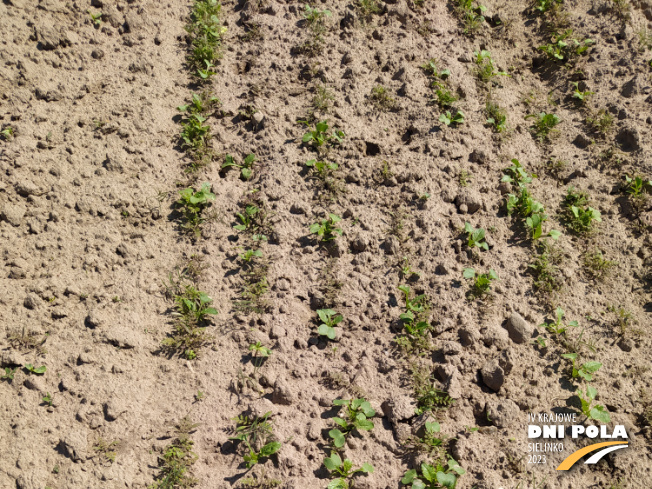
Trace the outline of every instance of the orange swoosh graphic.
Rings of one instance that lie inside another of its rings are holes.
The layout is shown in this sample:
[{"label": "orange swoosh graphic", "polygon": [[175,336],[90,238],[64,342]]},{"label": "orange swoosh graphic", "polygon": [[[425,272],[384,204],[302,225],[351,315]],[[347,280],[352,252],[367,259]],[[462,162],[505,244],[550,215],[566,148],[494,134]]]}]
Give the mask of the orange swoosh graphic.
[{"label": "orange swoosh graphic", "polygon": [[613,442],[605,442],[593,444],[585,447],[576,451],[567,457],[555,470],[567,470],[571,468],[576,462],[586,454],[601,448],[609,446],[616,445],[628,444],[628,442],[617,441]]}]

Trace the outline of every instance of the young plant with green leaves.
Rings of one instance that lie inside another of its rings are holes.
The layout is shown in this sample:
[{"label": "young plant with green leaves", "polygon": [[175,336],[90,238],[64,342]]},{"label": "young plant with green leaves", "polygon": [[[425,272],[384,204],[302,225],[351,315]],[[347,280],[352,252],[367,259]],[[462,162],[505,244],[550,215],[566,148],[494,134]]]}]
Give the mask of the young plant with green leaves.
[{"label": "young plant with green leaves", "polygon": [[[236,436],[229,438],[231,440],[243,442],[246,448],[243,458],[247,468],[249,469],[278,452],[281,447],[281,443],[277,441],[273,431],[272,424],[268,420],[271,415],[271,411],[266,413],[262,417],[256,416],[239,416],[236,420]],[[257,451],[254,447],[260,447]]]},{"label": "young plant with green leaves", "polygon": [[342,399],[337,399],[333,401],[333,406],[345,407],[345,414],[343,418],[339,417],[332,417],[333,421],[340,427],[329,430],[329,435],[335,447],[339,448],[343,447],[348,436],[355,431],[371,431],[374,427],[374,423],[368,419],[374,417],[376,413],[367,400],[362,398],[348,400]]},{"label": "young plant with green leaves", "polygon": [[[542,211],[534,213],[527,217],[525,222],[526,230],[530,239],[534,241],[542,237],[543,233],[543,223],[548,220],[548,216]],[[550,229],[546,235],[556,241],[561,235],[561,231]]]},{"label": "young plant with green leaves", "polygon": [[485,20],[484,13],[486,11],[486,7],[477,3],[473,0],[456,0],[454,7],[458,17],[464,26],[463,32],[467,35],[473,35]]},{"label": "young plant with green leaves", "polygon": [[99,28],[100,24],[101,25],[102,21],[101,19],[103,15],[102,12],[94,13],[89,10],[87,10],[87,14],[88,13],[95,28]]},{"label": "young plant with green leaves", "polygon": [[573,232],[577,234],[587,234],[593,231],[595,227],[595,223],[602,221],[600,212],[588,206],[585,208],[581,207],[571,206],[567,215],[566,222],[568,228]]},{"label": "young plant with green leaves", "polygon": [[586,103],[589,99],[595,92],[587,90],[581,91],[579,88],[579,82],[571,82],[574,88],[572,96],[573,99],[578,101],[582,105]]},{"label": "young plant with green leaves", "polygon": [[555,127],[561,122],[559,117],[557,115],[544,112],[540,112],[539,114],[530,114],[525,117],[525,119],[534,119],[534,123],[531,127],[531,132],[541,141],[549,139],[550,135],[559,131]]},{"label": "young plant with green leaves", "polygon": [[325,144],[340,144],[343,140],[345,136],[344,132],[340,130],[332,130],[329,134],[329,126],[327,121],[322,121],[315,124],[315,129],[311,131],[306,132],[302,138],[302,142],[311,146],[319,151],[322,149]]},{"label": "young plant with green leaves", "polygon": [[310,234],[316,234],[320,241],[325,242],[331,241],[342,235],[343,231],[337,227],[337,223],[341,221],[340,217],[334,214],[329,214],[327,218],[319,221],[311,225],[309,229]]},{"label": "young plant with green leaves", "polygon": [[320,309],[316,311],[321,322],[318,328],[318,333],[320,336],[324,336],[331,340],[335,340],[337,333],[335,326],[343,320],[343,316],[335,311],[331,309]]},{"label": "young plant with green leaves", "polygon": [[255,249],[248,249],[243,252],[243,253],[239,255],[239,257],[244,263],[249,264],[253,262],[255,258],[261,258],[263,255],[262,250],[258,249],[254,250]]},{"label": "young plant with green leaves", "polygon": [[439,423],[435,421],[426,421],[423,427],[423,437],[414,436],[408,439],[406,445],[410,446],[413,449],[425,453],[429,456],[439,459],[444,457],[446,452],[444,445],[446,441],[447,437],[440,433],[441,427]]},{"label": "young plant with green leaves", "polygon": [[438,461],[432,465],[425,463],[421,464],[420,470],[412,469],[407,472],[401,480],[402,484],[410,486],[413,489],[435,489],[444,487],[448,489],[455,489],[459,477],[467,472],[453,459],[450,456],[446,464]]},{"label": "young plant with green leaves", "polygon": [[47,370],[46,366],[35,367],[33,364],[29,363],[24,365],[25,370],[29,373],[32,374],[39,375],[43,375],[46,371]]},{"label": "young plant with green leaves", "polygon": [[365,23],[370,23],[374,15],[379,15],[383,12],[383,8],[380,3],[376,0],[357,0],[354,4],[357,11],[360,19]]},{"label": "young plant with green leaves", "polygon": [[586,54],[587,50],[595,43],[592,39],[587,39],[580,41],[571,37],[572,33],[572,29],[568,29],[561,33],[554,33],[549,44],[541,45],[538,49],[545,53],[550,60],[567,62],[577,56]]},{"label": "young plant with green leaves", "polygon": [[467,246],[471,249],[477,247],[486,251],[490,250],[489,249],[489,245],[485,240],[485,230],[481,228],[475,229],[470,223],[466,222],[464,230],[467,236]]},{"label": "young plant with green leaves", "polygon": [[198,113],[193,113],[188,115],[188,117],[182,120],[181,124],[182,130],[180,135],[181,139],[181,147],[190,153],[197,154],[206,150],[207,142],[210,138],[210,126],[205,123],[207,119],[202,115]]},{"label": "young plant with green leaves", "polygon": [[205,80],[216,73],[213,69],[221,56],[220,49],[223,35],[228,31],[220,22],[221,4],[216,0],[195,0],[191,13],[190,23],[185,27],[189,37],[190,52],[188,56],[188,63],[191,69],[200,80]]},{"label": "young plant with green leaves", "polygon": [[245,207],[244,213],[236,213],[236,217],[237,217],[240,223],[233,226],[234,229],[240,231],[254,231],[258,226],[256,222],[256,218],[260,212],[260,208],[253,204],[247,204]]},{"label": "young plant with green leaves", "polygon": [[16,368],[4,367],[4,369],[5,373],[0,377],[0,380],[12,381],[14,380],[14,376],[17,370],[17,366]]},{"label": "young plant with green leaves", "polygon": [[14,134],[14,129],[10,126],[6,126],[0,131],[0,135],[2,136],[4,140],[9,141],[13,138]]},{"label": "young plant with green leaves", "polygon": [[599,110],[596,112],[590,112],[586,117],[585,121],[588,126],[595,132],[600,133],[604,137],[610,132],[613,127],[614,119],[610,112],[604,108]]},{"label": "young plant with green leaves", "polygon": [[472,268],[466,268],[463,272],[463,276],[465,279],[473,281],[468,295],[473,298],[477,298],[485,296],[489,294],[491,288],[491,284],[494,280],[498,280],[498,276],[494,270],[490,269],[488,273],[478,273]]},{"label": "young plant with green leaves", "polygon": [[180,226],[187,231],[192,231],[197,235],[201,234],[201,226],[206,220],[203,214],[206,208],[211,205],[211,201],[215,200],[216,196],[211,191],[211,187],[210,183],[206,182],[202,184],[201,190],[196,191],[190,187],[179,191],[179,199],[175,204],[180,208],[185,222]]},{"label": "young plant with green leaves", "polygon": [[568,353],[564,354],[561,354],[561,357],[571,361],[571,379],[580,378],[588,382],[593,381],[593,374],[602,367],[602,363],[596,361],[592,361],[581,364],[578,360],[578,353]]},{"label": "young plant with green leaves", "polygon": [[639,175],[635,175],[631,177],[626,174],[625,177],[625,192],[633,199],[637,200],[644,199],[646,195],[652,192],[652,180],[646,180]]},{"label": "young plant with green leaves", "polygon": [[190,475],[190,469],[199,457],[192,450],[194,442],[190,439],[190,435],[194,432],[198,424],[194,424],[188,417],[184,417],[175,427],[176,437],[172,443],[166,447],[162,455],[158,457],[159,468],[160,472],[156,477],[156,481],[148,489],[174,489],[178,488],[182,489],[192,487],[198,484],[197,479]]},{"label": "young plant with green leaves", "polygon": [[506,110],[502,108],[495,102],[488,98],[485,107],[485,112],[487,117],[486,124],[492,127],[495,132],[500,133],[507,131],[506,116]]},{"label": "young plant with green leaves", "polygon": [[420,366],[414,363],[410,365],[413,384],[413,394],[417,403],[416,414],[420,415],[426,412],[431,412],[440,409],[447,408],[454,404],[455,400],[450,397],[447,392],[438,388],[431,369],[426,366]]},{"label": "young plant with green leaves", "polygon": [[390,95],[385,87],[381,85],[376,85],[371,89],[370,99],[375,108],[380,111],[388,111],[394,109],[396,106],[396,100]]},{"label": "young plant with green leaves", "polygon": [[486,50],[479,51],[474,51],[475,73],[479,80],[487,84],[493,83],[495,77],[500,76],[509,76],[506,72],[498,71],[496,69],[490,52]]},{"label": "young plant with green leaves", "polygon": [[256,157],[254,153],[247,155],[241,164],[236,164],[234,159],[232,155],[228,154],[226,155],[224,164],[222,165],[222,169],[233,167],[240,169],[241,176],[242,180],[247,181],[252,177],[253,173],[253,165],[256,161]]},{"label": "young plant with green leaves", "polygon": [[196,114],[204,114],[220,103],[219,98],[205,91],[199,94],[193,93],[191,98],[191,102],[185,105],[179,106],[177,108],[180,112],[184,112],[189,115]]},{"label": "young plant with green leaves", "polygon": [[265,346],[259,341],[249,345],[249,351],[252,352],[252,363],[254,366],[254,376],[255,376],[265,360],[270,357],[272,353],[271,349]]},{"label": "young plant with green leaves", "polygon": [[607,260],[599,249],[594,249],[596,250],[586,252],[583,257],[583,267],[585,272],[590,279],[597,281],[603,281],[610,273],[613,268],[619,264],[615,261]]},{"label": "young plant with green leaves", "polygon": [[331,451],[330,457],[325,458],[323,464],[331,472],[331,477],[336,477],[328,484],[327,489],[349,489],[351,486],[348,480],[357,474],[362,474],[373,473],[374,468],[371,464],[365,463],[360,467],[356,469],[353,468],[353,462],[348,459],[342,460],[336,451]]},{"label": "young plant with green leaves", "polygon": [[579,389],[576,394],[580,401],[581,405],[581,413],[585,415],[587,419],[591,419],[603,423],[610,423],[611,421],[610,416],[607,410],[604,406],[594,403],[598,393],[596,388],[592,387],[591,385],[587,385],[586,393],[585,394]]},{"label": "young plant with green leaves", "polygon": [[337,163],[332,162],[318,161],[314,159],[306,161],[306,166],[312,169],[318,178],[323,181],[327,179],[338,167]]},{"label": "young plant with green leaves", "polygon": [[512,166],[502,171],[505,173],[500,181],[505,182],[521,187],[530,184],[534,178],[538,178],[536,174],[531,174],[526,171],[517,159],[511,159]]},{"label": "young plant with green leaves", "polygon": [[564,0],[535,0],[534,2],[533,9],[540,14],[544,14],[562,4]]},{"label": "young plant with green leaves", "polygon": [[452,112],[447,110],[446,112],[441,114],[438,120],[443,123],[447,126],[453,125],[454,127],[463,123],[464,123],[465,117],[464,113],[461,110],[455,109]]},{"label": "young plant with green leaves", "polygon": [[543,292],[550,298],[552,294],[561,290],[563,282],[563,276],[559,266],[564,258],[559,250],[552,245],[546,240],[542,240],[537,243],[537,252],[532,263],[528,267],[533,277],[535,290]]},{"label": "young plant with green leaves", "polygon": [[175,305],[175,311],[173,315],[175,319],[174,325],[175,329],[171,336],[163,341],[164,348],[173,352],[179,352],[188,360],[195,359],[201,347],[210,342],[210,338],[204,330],[210,320],[210,316],[217,315],[218,311],[212,305],[213,300],[204,292],[198,290],[192,285],[179,285],[174,299]]},{"label": "young plant with green leaves", "polygon": [[540,327],[544,328],[551,333],[557,335],[561,335],[566,336],[566,332],[569,327],[577,328],[579,325],[577,321],[571,321],[565,324],[563,319],[565,315],[564,311],[561,307],[557,307],[555,311],[556,319],[552,322],[546,322],[540,325]]}]

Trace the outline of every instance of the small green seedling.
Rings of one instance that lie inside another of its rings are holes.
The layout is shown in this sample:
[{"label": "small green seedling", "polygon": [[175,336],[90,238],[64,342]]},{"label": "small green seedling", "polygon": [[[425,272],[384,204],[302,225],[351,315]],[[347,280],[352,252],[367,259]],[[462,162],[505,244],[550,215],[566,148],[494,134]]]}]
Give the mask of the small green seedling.
[{"label": "small green seedling", "polygon": [[489,246],[485,239],[485,230],[481,228],[475,230],[470,223],[466,222],[465,225],[465,232],[467,235],[467,246],[470,248],[478,247],[487,251],[489,250]]},{"label": "small green seedling", "polygon": [[330,162],[318,161],[314,159],[306,161],[306,166],[313,169],[319,178],[323,180],[331,173],[336,170],[337,170],[338,166],[336,163]]},{"label": "small green seedling", "polygon": [[196,394],[194,396],[196,402],[200,402],[204,400],[206,396],[206,394],[200,390],[198,390]]},{"label": "small green seedling", "polygon": [[191,103],[176,107],[181,112],[187,112],[190,114],[201,114],[210,109],[214,105],[220,102],[218,98],[207,93],[203,93],[200,95],[193,93]]},{"label": "small green seedling", "polygon": [[557,6],[562,4],[563,0],[535,0],[533,8],[540,13],[543,14],[556,7]]},{"label": "small green seedling", "polygon": [[320,239],[322,241],[326,242],[331,241],[342,235],[343,231],[335,225],[342,219],[340,217],[334,214],[329,214],[327,219],[323,219],[320,221],[311,225],[309,229],[310,234],[316,234]]},{"label": "small green seedling", "polygon": [[95,27],[99,27],[101,24],[101,19],[103,14],[101,12],[96,14],[92,13],[89,9],[87,12],[90,16],[91,20]]},{"label": "small green seedling", "polygon": [[466,268],[463,272],[463,277],[468,280],[473,280],[472,289],[471,287],[470,295],[474,297],[480,297],[489,293],[492,281],[497,280],[498,276],[494,270],[490,269],[488,273],[482,274],[477,273],[473,268]]},{"label": "small green seedling", "polygon": [[564,33],[554,33],[551,39],[551,43],[540,46],[538,49],[545,53],[549,59],[556,61],[567,61],[576,56],[585,54],[588,50],[595,42],[591,39],[587,39],[580,41],[570,37],[572,33],[572,29],[567,29]]},{"label": "small green seedling", "polygon": [[446,126],[463,124],[464,120],[464,113],[460,110],[456,110],[451,113],[451,111],[447,111],[439,116],[439,121],[444,123]]},{"label": "small green seedling", "polygon": [[218,311],[213,307],[211,307],[213,300],[204,292],[196,290],[192,285],[186,285],[183,294],[175,296],[176,314],[181,317],[188,318],[199,324],[208,320],[210,315],[217,315]]},{"label": "small green seedling", "polygon": [[411,489],[435,489],[443,487],[449,489],[453,489],[456,487],[458,476],[465,474],[466,472],[454,459],[449,458],[448,462],[445,467],[439,462],[434,466],[426,463],[422,463],[420,469],[421,474],[415,469],[408,470],[400,482],[405,485],[411,485]]},{"label": "small green seedling", "polygon": [[587,386],[586,395],[583,395],[579,389],[576,393],[581,403],[581,411],[588,419],[592,419],[604,423],[610,423],[611,421],[609,413],[604,406],[595,404],[592,408],[591,406],[597,395],[597,389],[589,385]]},{"label": "small green seedling", "polygon": [[519,215],[523,217],[527,217],[537,213],[543,212],[544,208],[542,204],[532,198],[528,190],[525,186],[521,186],[519,195],[508,194],[508,199],[506,205],[508,214],[511,215],[516,212]]},{"label": "small green seedling", "polygon": [[53,406],[53,400],[52,396],[48,391],[45,396],[42,397],[42,402],[43,404],[48,406],[51,407]]},{"label": "small green seedling", "polygon": [[195,233],[199,233],[199,227],[205,220],[202,216],[203,211],[209,206],[211,201],[215,200],[215,195],[211,191],[211,186],[208,182],[204,182],[199,192],[190,187],[179,191],[179,200],[176,202],[177,206],[181,207],[186,221],[183,226],[185,229],[194,231]]},{"label": "small green seedling", "polygon": [[221,168],[223,169],[231,167],[239,168],[241,171],[241,178],[246,181],[252,177],[253,173],[253,165],[256,160],[255,156],[253,153],[246,156],[241,165],[236,164],[232,155],[226,154],[225,161]]},{"label": "small green seedling", "polygon": [[639,199],[643,197],[645,193],[649,193],[652,189],[652,180],[645,181],[641,176],[637,176],[631,177],[629,175],[625,175],[625,181],[626,183],[625,190],[632,198]]},{"label": "small green seedling", "polygon": [[4,367],[4,369],[5,373],[0,377],[1,380],[13,381],[14,380],[14,376],[17,369],[18,368],[14,368]]},{"label": "small green seedling", "polygon": [[440,424],[435,421],[426,421],[424,428],[424,434],[422,438],[416,436],[411,438],[408,443],[421,451],[426,453],[431,456],[435,456],[438,458],[445,454],[444,443],[448,437],[440,434],[441,428]]},{"label": "small green seedling", "polygon": [[374,427],[374,423],[368,419],[374,417],[376,413],[368,401],[363,398],[349,400],[337,399],[333,401],[333,406],[344,406],[346,409],[346,418],[334,417],[333,421],[339,425],[341,429],[336,428],[329,431],[329,435],[333,440],[333,444],[336,448],[340,448],[344,445],[349,434],[355,430],[362,431],[371,431]]},{"label": "small green seedling", "polygon": [[569,353],[565,354],[561,354],[561,357],[565,359],[571,360],[572,364],[571,374],[571,378],[581,378],[588,382],[592,381],[594,373],[602,367],[602,363],[594,361],[588,362],[581,365],[577,362],[578,354],[576,353]]},{"label": "small green seedling", "polygon": [[[435,91],[436,98],[431,99],[430,102],[438,104],[441,108],[445,108],[452,107],[453,103],[457,101],[457,97],[447,88],[438,84],[439,87]],[[440,115],[440,122],[446,122],[441,119],[444,114]],[[449,116],[449,121],[448,126],[452,122]],[[462,115],[462,121],[463,119],[463,113]]]},{"label": "small green seedling", "polygon": [[596,93],[588,90],[584,91],[580,91],[578,87],[580,82],[570,82],[574,86],[574,90],[572,98],[578,100],[582,104],[586,103],[590,99],[588,98]]},{"label": "small green seedling", "polygon": [[246,263],[250,263],[256,258],[262,257],[263,255],[262,251],[260,249],[252,250],[254,249],[250,249],[245,251],[241,254],[238,256]]},{"label": "small green seedling", "polygon": [[233,226],[234,229],[240,231],[245,231],[254,228],[254,220],[256,216],[260,210],[256,205],[250,204],[251,205],[246,205],[244,213],[235,213],[240,222],[241,223]]},{"label": "small green seedling", "polygon": [[303,16],[309,26],[314,25],[312,24],[323,22],[324,19],[331,16],[331,12],[328,10],[323,10],[321,11],[306,4]]},{"label": "small green seedling", "polygon": [[3,139],[7,141],[11,140],[12,139],[14,135],[14,131],[12,127],[8,126],[6,127],[0,131],[0,135],[2,135]]},{"label": "small green seedling", "polygon": [[268,358],[272,353],[271,349],[266,347],[259,341],[254,344],[249,344],[249,351],[253,353],[253,357],[252,362],[254,366],[254,377],[257,373],[257,372],[262,365],[266,358]]},{"label": "small green seedling", "polygon": [[507,131],[506,117],[506,113],[505,109],[501,108],[498,104],[490,100],[487,100],[485,110],[487,117],[486,123],[494,128],[494,132],[501,133]]},{"label": "small green seedling", "polygon": [[432,59],[420,66],[422,70],[423,69],[425,73],[435,78],[438,78],[442,80],[446,80],[450,75],[451,73],[449,69],[444,69],[440,70],[437,63],[437,59]]},{"label": "small green seedling", "polygon": [[43,375],[46,371],[46,366],[35,367],[30,363],[24,365],[24,367],[29,373],[39,375]]},{"label": "small green seedling", "polygon": [[182,130],[181,135],[182,142],[181,144],[182,148],[192,151],[199,151],[206,146],[206,141],[210,135],[210,126],[204,124],[206,118],[199,114],[193,113],[181,123]]},{"label": "small green seedling", "polygon": [[348,459],[342,460],[340,456],[335,452],[331,450],[331,456],[324,459],[324,466],[331,472],[331,476],[337,477],[328,484],[327,489],[349,489],[350,485],[349,484],[348,479],[358,473],[373,473],[374,469],[371,464],[365,463],[359,468],[353,470],[353,462]]},{"label": "small green seedling", "polygon": [[591,232],[595,226],[594,222],[601,222],[601,213],[595,209],[588,207],[584,208],[580,207],[572,206],[570,208],[571,213],[568,220],[568,227],[577,234],[583,234]]},{"label": "small green seedling", "polygon": [[523,167],[518,160],[514,158],[511,160],[512,166],[504,170],[504,174],[501,180],[502,182],[506,182],[518,185],[520,187],[524,186],[532,182],[533,178],[537,178],[537,174],[531,174],[525,171]]},{"label": "small green seedling", "polygon": [[[263,458],[267,458],[278,452],[281,447],[281,443],[275,440],[272,431],[272,426],[267,420],[271,415],[271,411],[266,413],[262,417],[256,416],[252,418],[245,416],[240,416],[236,419],[237,423],[236,431],[237,435],[229,440],[243,441],[248,449],[248,453],[243,456],[244,460],[248,469],[261,462]],[[254,450],[251,446],[259,446],[262,445],[259,451]]]},{"label": "small green seedling", "polygon": [[476,74],[481,81],[485,83],[489,83],[492,82],[494,77],[499,76],[509,76],[506,72],[498,71],[495,68],[490,52],[485,50],[474,51],[474,61],[476,65]]},{"label": "small green seedling", "polygon": [[421,294],[414,297],[415,298],[410,299],[411,291],[410,287],[406,285],[401,285],[397,288],[403,292],[406,305],[406,312],[399,317],[404,320],[411,320],[415,318],[415,314],[417,315],[425,310],[427,306],[427,299],[425,294]]},{"label": "small green seedling", "polygon": [[[543,235],[542,227],[543,223],[547,220],[547,216],[544,212],[540,211],[532,214],[526,218],[526,229],[529,235],[530,239],[535,240],[539,239]],[[554,230],[550,230],[547,235],[553,239],[556,240],[561,236],[561,232]]]},{"label": "small green seedling", "polygon": [[319,336],[326,336],[328,339],[333,340],[336,338],[336,331],[335,326],[343,320],[343,316],[335,311],[330,309],[318,309],[317,312],[319,319],[323,322],[319,325],[318,332]]},{"label": "small green seedling", "polygon": [[456,0],[455,9],[460,19],[464,25],[463,33],[468,35],[477,30],[486,19],[483,15],[486,10],[485,6],[477,4],[474,4],[474,0]]},{"label": "small green seedling", "polygon": [[526,119],[533,118],[536,120],[531,128],[532,133],[536,135],[541,141],[549,137],[553,133],[558,131],[554,128],[560,123],[560,118],[555,114],[549,114],[545,112],[541,112],[538,114],[530,114],[525,117]]},{"label": "small green seedling", "polygon": [[327,121],[316,122],[315,129],[304,134],[302,141],[304,143],[310,144],[318,150],[326,143],[336,144],[340,144],[345,136],[344,131],[335,130],[330,134],[328,134],[329,125]]},{"label": "small green seedling", "polygon": [[561,335],[565,336],[567,330],[569,326],[574,328],[579,327],[578,321],[571,321],[566,324],[564,324],[563,320],[565,312],[561,307],[557,307],[555,311],[556,318],[554,322],[550,323],[547,322],[540,325],[542,327],[554,334]]}]

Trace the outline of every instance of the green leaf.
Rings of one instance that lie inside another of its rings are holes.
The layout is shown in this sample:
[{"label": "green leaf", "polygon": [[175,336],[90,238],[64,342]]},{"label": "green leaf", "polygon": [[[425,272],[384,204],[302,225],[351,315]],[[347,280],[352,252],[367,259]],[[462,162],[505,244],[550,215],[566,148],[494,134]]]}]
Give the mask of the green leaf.
[{"label": "green leaf", "polygon": [[449,489],[454,489],[457,479],[454,474],[446,473],[439,471],[436,475],[438,483]]},{"label": "green leaf", "polygon": [[590,418],[603,423],[610,423],[611,421],[609,414],[603,406],[598,405],[591,409],[590,414]]},{"label": "green leaf", "polygon": [[313,138],[313,136],[311,132],[305,133],[302,139],[302,142],[306,143],[312,140]]},{"label": "green leaf", "polygon": [[251,177],[253,173],[253,171],[249,168],[242,168],[241,173],[242,176],[244,180],[249,180]]},{"label": "green leaf", "polygon": [[589,399],[590,400],[594,400],[597,395],[597,389],[591,386],[588,386],[587,389],[587,395]]},{"label": "green leaf", "polygon": [[329,431],[329,435],[333,440],[333,445],[338,448],[340,448],[345,445],[346,439],[344,435],[340,430],[336,429],[333,429]]},{"label": "green leaf", "polygon": [[466,279],[471,279],[475,277],[475,270],[471,268],[465,268],[463,272],[463,277]]},{"label": "green leaf", "polygon": [[333,480],[328,484],[327,489],[347,489],[350,487],[349,486],[345,479],[341,478],[340,478]]},{"label": "green leaf", "polygon": [[433,422],[426,422],[425,425],[426,431],[429,433],[439,433],[441,428],[439,423],[435,421]]},{"label": "green leaf", "polygon": [[436,468],[428,464],[422,463],[421,468],[422,476],[427,480],[430,482],[434,482],[436,479]]},{"label": "green leaf", "polygon": [[556,230],[550,230],[548,233],[548,234],[553,240],[557,240],[561,235],[562,234],[560,231]]},{"label": "green leaf", "polygon": [[593,373],[600,369],[602,365],[602,363],[594,361],[590,362],[588,362],[582,365],[582,370],[583,370],[589,373]]},{"label": "green leaf", "polygon": [[262,447],[259,454],[262,457],[268,457],[272,455],[277,452],[281,447],[281,443],[279,442],[271,442]]},{"label": "green leaf", "polygon": [[362,420],[356,420],[354,424],[358,429],[368,431],[372,430],[374,427],[374,423],[370,421],[365,419],[360,419]]},{"label": "green leaf", "polygon": [[420,480],[419,479],[415,479],[412,485],[412,489],[427,489],[425,484]]},{"label": "green leaf", "polygon": [[362,468],[361,466],[361,471],[365,473],[372,473],[374,472],[374,468],[371,464],[367,463],[363,463]]},{"label": "green leaf", "polygon": [[401,480],[401,483],[407,485],[412,483],[416,476],[417,475],[417,471],[415,469],[411,469],[406,472],[404,476]]},{"label": "green leaf", "polygon": [[566,354],[561,354],[561,357],[567,359],[574,361],[577,359],[577,353],[568,353]]},{"label": "green leaf", "polygon": [[328,470],[332,471],[337,469],[338,468],[342,465],[342,461],[338,454],[337,453],[332,451],[330,457],[324,459],[324,464]]},{"label": "green leaf", "polygon": [[362,411],[367,417],[371,417],[375,416],[376,413],[374,409],[373,409],[368,401],[364,401],[360,406]]},{"label": "green leaf", "polygon": [[254,154],[250,154],[245,158],[244,163],[245,165],[249,165],[256,161],[256,158]]}]

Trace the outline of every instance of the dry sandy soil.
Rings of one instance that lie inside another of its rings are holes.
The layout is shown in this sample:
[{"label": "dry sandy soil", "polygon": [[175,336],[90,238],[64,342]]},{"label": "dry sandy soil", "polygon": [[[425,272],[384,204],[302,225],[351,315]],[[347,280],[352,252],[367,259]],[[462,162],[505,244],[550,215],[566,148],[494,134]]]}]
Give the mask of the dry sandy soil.
[{"label": "dry sandy soil", "polygon": [[[408,443],[427,418],[436,419],[447,438],[444,447],[467,472],[458,479],[457,488],[652,488],[651,199],[630,197],[624,175],[652,178],[652,2],[565,0],[555,22],[567,23],[576,39],[592,38],[594,45],[567,66],[546,59],[537,47],[549,42],[546,18],[524,2],[487,0],[484,22],[469,36],[453,5],[440,0],[379,2],[379,12],[367,16],[355,3],[328,0],[313,7],[329,10],[320,53],[304,49],[312,33],[304,18],[304,4],[293,0],[222,4],[223,55],[210,82],[199,89],[186,63],[190,2],[5,0],[0,5],[0,159],[0,366],[16,373],[0,382],[0,489],[149,488],[161,474],[160,457],[175,438],[174,426],[187,415],[197,425],[190,436],[197,459],[190,469],[200,488],[271,487],[326,488],[330,477],[322,462],[329,452],[334,400],[364,396],[376,411],[373,430],[350,436],[342,452],[356,464],[373,463],[374,473],[354,478],[354,488],[400,488],[404,473],[428,458]],[[588,383],[569,377],[569,362],[559,355],[571,350],[602,365],[591,382],[614,424],[626,426],[631,447],[610,454],[594,466],[579,464],[567,473],[554,471],[564,457],[587,442],[565,439],[565,453],[548,453],[546,464],[528,464],[527,413],[577,410],[576,389]],[[500,180],[513,157],[537,177],[528,188],[550,216],[543,228],[562,231],[551,252],[560,262],[552,274],[557,291],[538,289],[532,267],[539,248],[525,235],[522,218],[506,213],[505,201],[515,188]],[[205,331],[215,338],[191,359],[160,347],[174,329],[174,302],[165,289],[190,263],[196,287],[211,296],[218,313]],[[189,158],[179,145],[180,106],[201,89],[211,91],[221,102],[209,118],[213,163],[188,174]],[[240,308],[246,268],[239,256],[251,241],[235,229],[237,214],[253,201],[265,212],[268,240],[260,246],[268,288],[253,308]],[[249,472],[242,462],[243,447],[232,442],[236,416],[268,413],[281,450]],[[325,186],[304,163],[318,154],[301,140],[307,128],[300,120],[324,120],[347,135],[325,157],[340,166]],[[426,347],[416,356],[397,346],[396,338],[405,338],[402,283],[428,298]],[[179,189],[209,182],[216,197],[199,237],[182,232],[176,203]],[[564,220],[563,200],[570,186],[585,192],[602,219],[591,233],[573,234]],[[451,72],[446,82],[466,120],[457,126],[442,124],[431,77],[420,67],[431,58]],[[455,400],[452,405],[417,416],[414,371]],[[308,227],[328,213],[340,215],[343,235],[329,245],[319,243]],[[489,296],[471,301],[464,268],[498,273]],[[318,336],[316,310],[331,307],[343,316],[335,342]],[[549,138],[538,140],[526,115],[553,112],[561,121]],[[238,170],[220,171],[226,153],[240,160],[250,152],[257,156],[252,179],[240,180]],[[559,338],[539,325],[551,320],[558,305],[580,325]],[[507,130],[497,134],[486,122],[485,104],[489,94],[507,113]],[[487,84],[478,79],[473,51],[490,50],[498,74]],[[464,223],[487,230],[488,251],[467,246]],[[255,374],[248,346],[259,341],[273,352]],[[613,265],[599,278],[584,263],[598,249]],[[572,97],[574,80],[594,94],[584,106]],[[602,132],[586,122],[609,113]],[[324,106],[314,101],[322,88],[333,96]],[[48,369],[41,375],[28,373],[26,364]],[[386,98],[371,95],[376,86],[384,86]],[[88,11],[103,14],[96,27]],[[404,274],[405,257],[416,274]]]}]

